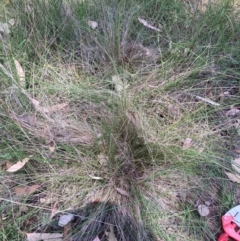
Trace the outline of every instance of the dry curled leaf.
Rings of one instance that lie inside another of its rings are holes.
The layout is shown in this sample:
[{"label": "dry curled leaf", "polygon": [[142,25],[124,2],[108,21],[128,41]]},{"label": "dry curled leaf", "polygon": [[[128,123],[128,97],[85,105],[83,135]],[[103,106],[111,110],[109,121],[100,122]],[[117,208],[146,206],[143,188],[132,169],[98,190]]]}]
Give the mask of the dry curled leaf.
[{"label": "dry curled leaf", "polygon": [[49,240],[54,241],[63,241],[63,234],[57,233],[26,233],[27,237],[27,241],[51,241]]},{"label": "dry curled leaf", "polygon": [[183,147],[184,151],[185,149],[189,149],[192,145],[192,139],[190,138],[186,138],[183,143]]},{"label": "dry curled leaf", "polygon": [[102,180],[103,178],[102,177],[92,176],[94,175],[89,175],[92,179],[97,180]]},{"label": "dry curled leaf", "polygon": [[95,21],[88,21],[88,26],[89,24],[90,28],[95,29],[98,27],[98,23]]},{"label": "dry curled leaf", "polygon": [[210,212],[208,206],[204,205],[199,205],[198,208],[198,213],[201,214],[199,215],[203,217],[208,216]]},{"label": "dry curled leaf", "polygon": [[122,195],[129,197],[129,194],[124,190],[120,188],[115,188],[117,192],[121,194]]},{"label": "dry curled leaf", "polygon": [[34,193],[35,192],[40,188],[40,185],[34,184],[36,185],[22,187],[18,187],[14,188],[14,191],[16,195],[20,197],[24,197]]},{"label": "dry curled leaf", "polygon": [[231,181],[238,183],[240,183],[240,175],[231,173],[229,172],[225,172],[225,173]]},{"label": "dry curled leaf", "polygon": [[129,118],[129,122],[130,120],[136,127],[138,130],[140,127],[140,122],[139,117],[137,113],[129,110],[128,109],[126,113],[128,120]]},{"label": "dry curled leaf", "polygon": [[27,158],[25,158],[21,161],[20,161],[13,165],[9,168],[8,167],[7,172],[12,172],[10,173],[15,172],[21,169],[29,160],[31,156]]},{"label": "dry curled leaf", "polygon": [[140,23],[141,23],[148,28],[155,30],[159,32],[163,31],[162,30],[151,25],[145,20],[139,17],[138,19]]}]

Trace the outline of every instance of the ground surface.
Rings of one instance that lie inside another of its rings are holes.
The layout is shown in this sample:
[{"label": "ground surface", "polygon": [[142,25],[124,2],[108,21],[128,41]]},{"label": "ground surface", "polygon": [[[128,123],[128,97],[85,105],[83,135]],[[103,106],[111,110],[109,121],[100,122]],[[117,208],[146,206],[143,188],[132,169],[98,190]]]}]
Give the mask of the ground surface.
[{"label": "ground surface", "polygon": [[[30,235],[64,235],[60,240],[109,241],[136,240],[170,241],[175,240],[215,240],[221,232],[221,216],[240,201],[239,178],[240,131],[240,94],[239,90],[240,64],[240,13],[238,1],[131,0],[77,1],[40,0],[34,1],[5,1],[0,8],[0,155],[0,214],[0,240],[40,240]],[[74,215],[74,219],[63,228],[57,225],[62,216],[69,213]],[[41,240],[49,240],[43,236]]]}]

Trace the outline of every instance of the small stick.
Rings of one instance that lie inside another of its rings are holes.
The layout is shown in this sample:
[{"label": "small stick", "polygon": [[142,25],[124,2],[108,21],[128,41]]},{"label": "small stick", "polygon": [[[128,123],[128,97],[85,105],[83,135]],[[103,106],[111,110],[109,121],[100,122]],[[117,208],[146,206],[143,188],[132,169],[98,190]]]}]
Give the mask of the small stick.
[{"label": "small stick", "polygon": [[214,106],[220,106],[220,104],[213,101],[207,98],[199,97],[201,96],[196,96],[197,99],[210,104]]}]

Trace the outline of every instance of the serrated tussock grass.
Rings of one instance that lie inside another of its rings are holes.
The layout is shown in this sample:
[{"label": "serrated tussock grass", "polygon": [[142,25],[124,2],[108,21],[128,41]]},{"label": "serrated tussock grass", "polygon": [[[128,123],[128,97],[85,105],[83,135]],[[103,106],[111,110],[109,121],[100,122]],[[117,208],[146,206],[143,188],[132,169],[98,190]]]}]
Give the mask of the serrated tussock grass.
[{"label": "serrated tussock grass", "polygon": [[[97,237],[101,240],[108,240],[108,235],[112,232],[118,240],[215,240],[220,231],[220,216],[238,202],[237,187],[225,178],[224,171],[231,168],[229,159],[237,157],[233,150],[239,148],[238,116],[226,117],[226,111],[239,104],[239,9],[234,1],[198,1],[136,0],[130,1],[124,0],[84,1],[38,0],[33,2],[27,1],[12,1],[0,9],[0,21],[5,23],[14,18],[14,25],[10,27],[10,35],[1,32],[0,85],[0,148],[1,171],[0,206],[2,217],[1,240],[24,240],[24,233],[37,232],[63,232],[57,223],[62,214],[73,213],[72,230],[73,239],[91,241]],[[15,173],[6,172],[7,167],[31,155],[31,159],[22,169]],[[36,185],[40,185],[37,191],[29,195],[19,196],[15,188]],[[198,205],[209,203],[210,215],[202,218],[197,211]],[[21,79],[13,61],[17,59],[25,72],[25,80]],[[143,25],[138,18],[145,20],[160,31],[156,31]],[[215,106],[199,100],[196,96],[211,100],[221,106]],[[96,21],[98,26],[94,29],[89,26],[89,21]],[[192,141],[187,144],[187,137]]]}]

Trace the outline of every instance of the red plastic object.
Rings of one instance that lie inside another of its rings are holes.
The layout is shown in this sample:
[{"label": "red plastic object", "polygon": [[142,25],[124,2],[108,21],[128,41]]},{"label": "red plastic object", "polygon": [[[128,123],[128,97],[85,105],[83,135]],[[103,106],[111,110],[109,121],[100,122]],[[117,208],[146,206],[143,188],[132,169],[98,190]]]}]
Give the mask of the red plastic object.
[{"label": "red plastic object", "polygon": [[218,240],[216,241],[228,241],[229,239],[229,238],[228,234],[224,233],[222,233],[218,238]]},{"label": "red plastic object", "polygon": [[222,224],[224,232],[218,237],[217,241],[228,241],[231,239],[235,241],[240,241],[240,227],[239,229],[240,223],[240,205],[232,209],[228,212],[222,217]]}]

